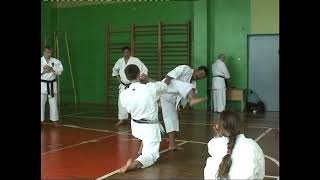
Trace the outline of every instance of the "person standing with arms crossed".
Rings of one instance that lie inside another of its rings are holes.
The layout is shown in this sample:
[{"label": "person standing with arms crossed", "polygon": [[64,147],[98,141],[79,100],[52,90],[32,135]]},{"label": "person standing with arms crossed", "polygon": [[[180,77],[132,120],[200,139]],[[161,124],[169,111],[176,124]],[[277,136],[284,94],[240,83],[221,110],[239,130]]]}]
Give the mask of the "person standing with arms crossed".
[{"label": "person standing with arms crossed", "polygon": [[[126,89],[130,87],[130,82],[127,78],[124,70],[128,65],[132,64],[137,65],[140,71],[140,75],[144,74],[148,76],[148,70],[147,68],[141,60],[135,57],[131,56],[131,51],[130,47],[126,46],[122,48],[123,57],[119,59],[118,59],[113,68],[112,76],[117,78],[118,82],[120,83],[119,86],[119,97],[121,93],[121,92]],[[124,120],[128,120],[128,114],[124,108],[122,106],[118,97],[118,118],[119,120],[116,125],[118,126],[124,124]]]},{"label": "person standing with arms crossed", "polygon": [[43,124],[45,117],[45,105],[48,97],[49,98],[50,114],[50,120],[54,122],[54,125],[58,125],[59,116],[58,112],[57,99],[57,85],[56,78],[61,75],[63,71],[63,67],[61,61],[55,58],[51,57],[52,51],[51,47],[47,46],[45,47],[44,48],[43,57],[41,57],[41,121]]}]

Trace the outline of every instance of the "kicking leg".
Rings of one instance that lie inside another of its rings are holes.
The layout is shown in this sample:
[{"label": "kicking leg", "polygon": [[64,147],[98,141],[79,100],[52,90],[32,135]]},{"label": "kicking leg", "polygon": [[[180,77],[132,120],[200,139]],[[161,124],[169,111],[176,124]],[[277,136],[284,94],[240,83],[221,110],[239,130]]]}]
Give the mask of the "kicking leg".
[{"label": "kicking leg", "polygon": [[168,87],[167,93],[172,94],[178,94],[182,96],[183,98],[188,100],[191,106],[204,102],[208,99],[206,98],[196,98],[195,91],[196,93],[196,90],[193,84],[177,80],[171,80],[170,84]]},{"label": "kicking leg", "polygon": [[187,97],[187,98],[189,102],[190,106],[193,106],[200,103],[207,101],[207,98],[195,98],[195,89],[192,89],[188,92]]}]

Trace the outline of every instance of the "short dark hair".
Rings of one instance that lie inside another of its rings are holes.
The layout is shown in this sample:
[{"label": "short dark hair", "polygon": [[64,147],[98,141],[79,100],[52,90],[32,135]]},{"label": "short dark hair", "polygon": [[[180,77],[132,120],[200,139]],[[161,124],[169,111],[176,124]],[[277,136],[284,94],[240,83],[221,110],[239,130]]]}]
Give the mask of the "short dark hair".
[{"label": "short dark hair", "polygon": [[125,74],[128,80],[130,81],[136,79],[137,79],[137,78],[139,75],[140,71],[137,65],[131,64],[127,66],[124,71],[125,71]]},{"label": "short dark hair", "polygon": [[204,77],[207,77],[209,72],[207,67],[205,66],[200,66],[199,68],[198,66],[198,70],[203,70],[205,72],[206,76]]},{"label": "short dark hair", "polygon": [[43,49],[46,50],[44,49],[52,50],[52,48],[48,45],[46,45],[46,47],[45,45]]},{"label": "short dark hair", "polygon": [[122,48],[122,52],[125,50],[131,51],[131,48],[129,46],[125,46]]}]

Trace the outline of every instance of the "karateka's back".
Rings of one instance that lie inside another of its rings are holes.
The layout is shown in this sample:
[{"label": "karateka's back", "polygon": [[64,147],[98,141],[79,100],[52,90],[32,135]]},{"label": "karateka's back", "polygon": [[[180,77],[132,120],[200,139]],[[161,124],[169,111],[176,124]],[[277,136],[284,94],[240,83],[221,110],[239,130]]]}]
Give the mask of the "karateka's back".
[{"label": "karateka's back", "polygon": [[167,87],[167,85],[163,82],[150,82],[146,84],[142,84],[139,82],[135,82],[137,83],[132,83],[129,88],[123,91],[120,95],[120,101],[122,105],[127,111],[127,112],[131,114],[132,119],[135,119],[140,120],[138,119],[157,120],[158,118],[158,108],[157,99],[158,101],[160,95],[166,91]]}]

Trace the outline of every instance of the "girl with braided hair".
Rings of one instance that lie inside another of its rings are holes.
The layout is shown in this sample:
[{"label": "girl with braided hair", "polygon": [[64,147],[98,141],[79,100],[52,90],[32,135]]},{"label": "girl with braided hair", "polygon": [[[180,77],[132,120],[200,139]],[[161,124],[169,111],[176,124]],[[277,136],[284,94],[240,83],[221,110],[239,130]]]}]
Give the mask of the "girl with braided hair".
[{"label": "girl with braided hair", "polygon": [[208,146],[208,151],[211,156],[207,159],[206,166],[204,170],[204,177],[206,180],[219,179],[235,179],[239,180],[246,179],[263,179],[265,174],[265,164],[264,155],[261,149],[257,143],[253,140],[244,136],[240,131],[240,120],[239,115],[235,113],[230,111],[225,111],[221,113],[220,117],[217,122],[217,124],[213,127],[216,132],[217,136],[209,141]]}]

